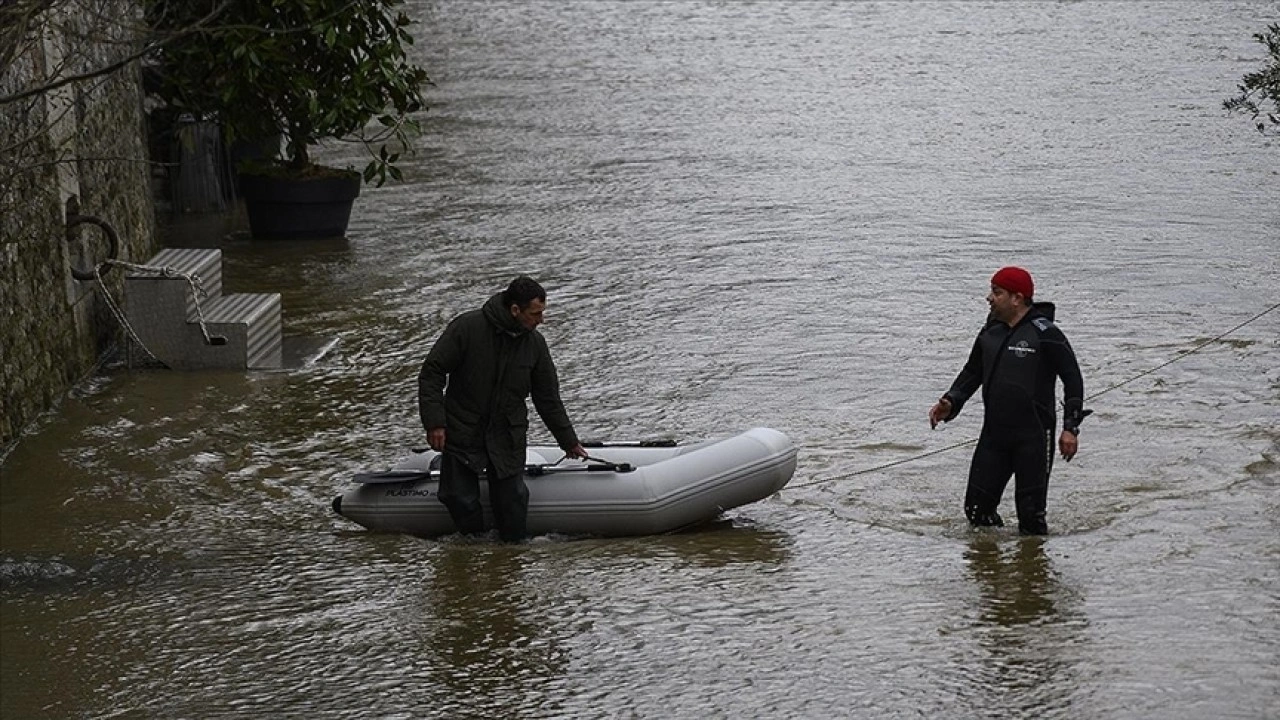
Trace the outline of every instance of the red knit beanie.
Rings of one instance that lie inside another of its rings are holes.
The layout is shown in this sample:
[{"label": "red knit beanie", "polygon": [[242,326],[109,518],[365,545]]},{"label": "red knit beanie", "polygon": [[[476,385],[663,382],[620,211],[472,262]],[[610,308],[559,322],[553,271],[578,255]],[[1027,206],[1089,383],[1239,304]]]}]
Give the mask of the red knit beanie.
[{"label": "red knit beanie", "polygon": [[1000,269],[992,276],[991,283],[1012,293],[1018,293],[1029,299],[1033,298],[1034,284],[1029,272],[1022,268],[1013,266],[1009,266]]}]

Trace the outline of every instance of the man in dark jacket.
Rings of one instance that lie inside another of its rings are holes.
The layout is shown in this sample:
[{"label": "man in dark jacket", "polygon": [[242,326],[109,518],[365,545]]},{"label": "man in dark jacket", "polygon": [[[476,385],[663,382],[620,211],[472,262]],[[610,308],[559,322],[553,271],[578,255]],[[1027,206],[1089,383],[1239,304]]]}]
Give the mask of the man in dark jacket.
[{"label": "man in dark jacket", "polygon": [[1020,267],[1005,267],[994,274],[987,300],[991,309],[988,321],[976,339],[968,360],[948,392],[928,411],[931,427],[955,418],[971,395],[981,387],[985,421],[972,460],[965,499],[965,513],[972,526],[1003,526],[997,507],[1011,474],[1016,478],[1015,505],[1022,534],[1046,535],[1047,486],[1054,453],[1053,435],[1056,425],[1055,384],[1060,377],[1064,388],[1064,426],[1057,443],[1059,452],[1068,462],[1077,454],[1079,424],[1090,411],[1083,410],[1083,380],[1071,344],[1053,322],[1054,304],[1033,302],[1034,283],[1030,274]]},{"label": "man in dark jacket", "polygon": [[560,398],[558,377],[544,337],[535,329],[542,322],[547,295],[535,280],[522,275],[478,309],[464,313],[450,322],[425,359],[419,375],[419,411],[431,448],[442,453],[439,499],[447,507],[460,533],[479,534],[485,531],[479,484],[481,474],[488,480],[490,505],[502,540],[515,543],[527,537],[528,490],[523,479],[528,423],[526,400],[530,396],[539,415],[567,456],[587,458]]}]

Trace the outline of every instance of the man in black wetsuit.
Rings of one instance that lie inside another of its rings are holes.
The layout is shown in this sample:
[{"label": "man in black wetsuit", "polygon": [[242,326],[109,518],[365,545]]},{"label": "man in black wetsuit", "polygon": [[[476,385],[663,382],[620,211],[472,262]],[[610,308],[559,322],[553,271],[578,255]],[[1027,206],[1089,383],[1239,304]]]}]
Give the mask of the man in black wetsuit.
[{"label": "man in black wetsuit", "polygon": [[1021,533],[1035,535],[1047,534],[1046,511],[1048,481],[1054,453],[1053,435],[1056,425],[1055,384],[1060,377],[1064,387],[1064,421],[1057,448],[1065,460],[1070,461],[1078,450],[1079,424],[1090,411],[1083,410],[1083,380],[1071,344],[1053,322],[1054,304],[1033,301],[1034,286],[1031,274],[1019,267],[1004,267],[993,275],[987,300],[991,310],[986,324],[978,336],[966,363],[949,390],[929,411],[931,427],[955,418],[972,395],[981,387],[984,406],[984,423],[972,460],[964,504],[967,519],[974,526],[1003,526],[997,507],[1011,474],[1016,479],[1015,504]]}]

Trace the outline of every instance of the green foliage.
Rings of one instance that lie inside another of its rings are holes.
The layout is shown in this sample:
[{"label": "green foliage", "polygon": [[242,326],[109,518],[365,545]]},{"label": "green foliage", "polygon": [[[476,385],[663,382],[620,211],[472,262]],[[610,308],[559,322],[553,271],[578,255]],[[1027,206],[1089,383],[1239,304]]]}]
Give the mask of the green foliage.
[{"label": "green foliage", "polygon": [[[356,139],[369,148],[371,159],[362,176],[378,185],[402,177],[395,165],[401,154],[386,145],[409,149],[409,134],[417,129],[412,116],[423,108],[422,87],[429,82],[426,72],[409,61],[405,49],[414,42],[407,29],[411,20],[394,9],[403,0],[146,0],[149,22],[162,41],[156,60],[157,96],[178,111],[219,118],[232,139],[258,140],[284,133],[287,167],[300,173],[312,165],[307,148],[324,139]],[[178,37],[172,42],[162,42],[169,35]]]},{"label": "green foliage", "polygon": [[1265,134],[1280,132],[1280,24],[1271,24],[1265,33],[1258,33],[1254,35],[1256,41],[1266,46],[1270,57],[1269,63],[1259,71],[1245,74],[1242,83],[1238,86],[1240,94],[1225,101],[1224,106],[1228,111],[1249,113],[1255,121],[1257,129]]}]

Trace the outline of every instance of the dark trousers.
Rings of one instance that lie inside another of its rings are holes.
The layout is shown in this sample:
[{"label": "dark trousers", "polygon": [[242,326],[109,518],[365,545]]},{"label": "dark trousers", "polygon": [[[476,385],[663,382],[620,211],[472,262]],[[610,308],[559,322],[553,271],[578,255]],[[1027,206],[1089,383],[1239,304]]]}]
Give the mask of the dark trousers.
[{"label": "dark trousers", "polygon": [[[481,499],[479,474],[459,458],[447,452],[442,456],[438,497],[448,510],[459,533],[477,535],[485,532],[485,520]],[[502,478],[493,477],[491,470],[485,472],[489,493],[489,501],[500,537],[504,542],[519,542],[527,536],[528,490],[521,474]]]},{"label": "dark trousers", "polygon": [[1002,526],[1003,522],[996,510],[1011,475],[1015,478],[1015,504],[1020,532],[1029,535],[1047,535],[1046,510],[1048,482],[1052,466],[1054,448],[1053,431],[1027,430],[984,427],[973,455],[964,504],[967,518],[974,526]]}]

